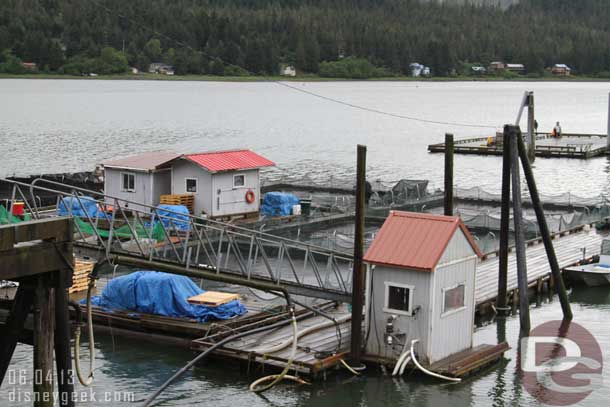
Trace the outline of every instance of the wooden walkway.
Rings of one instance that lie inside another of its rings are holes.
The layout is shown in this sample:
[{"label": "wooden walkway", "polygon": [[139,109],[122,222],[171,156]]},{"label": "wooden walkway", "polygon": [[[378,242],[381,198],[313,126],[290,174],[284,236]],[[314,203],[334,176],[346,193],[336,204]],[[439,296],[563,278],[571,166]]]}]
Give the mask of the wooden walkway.
[{"label": "wooden walkway", "polygon": [[[582,248],[586,248],[586,258],[599,254],[602,240],[605,235],[599,234],[594,230],[565,235],[561,237],[557,236],[553,241],[554,247],[560,268],[564,268],[573,265],[583,258]],[[482,260],[477,267],[475,294],[475,299],[477,306],[496,298],[498,289],[498,282],[499,256]],[[527,247],[526,253],[528,278],[530,286],[539,280],[548,278],[551,272],[547,261],[546,252],[542,243],[537,243]],[[507,286],[509,292],[517,288],[516,254],[511,250],[508,260],[508,282]]]},{"label": "wooden walkway", "polygon": [[[565,134],[560,138],[554,138],[545,133],[537,133],[537,137],[535,153],[537,157],[560,158],[569,158],[586,159],[604,155],[606,154],[606,146],[607,136],[594,134]],[[502,145],[495,144],[487,145],[488,137],[479,137],[477,138],[462,139],[454,141],[454,153],[459,154],[496,155],[502,155]],[[432,153],[442,153],[446,150],[444,143],[428,145],[428,151]]]},{"label": "wooden walkway", "polygon": [[[293,363],[293,369],[303,374],[314,376],[338,364],[349,352],[351,333],[351,318],[337,325],[333,324],[310,333],[299,338],[297,350]],[[281,344],[290,343],[293,336],[292,325],[287,325],[280,328],[247,336],[227,344],[223,348],[215,351],[216,355],[233,358],[247,363],[262,364],[282,368],[286,365],[291,353],[291,346],[286,346],[282,349],[267,354],[267,350]],[[297,322],[299,332],[330,322],[324,316],[313,316]],[[193,340],[191,347],[195,351],[203,351],[215,342],[204,338]],[[352,315],[344,306],[325,312],[337,320]]]}]

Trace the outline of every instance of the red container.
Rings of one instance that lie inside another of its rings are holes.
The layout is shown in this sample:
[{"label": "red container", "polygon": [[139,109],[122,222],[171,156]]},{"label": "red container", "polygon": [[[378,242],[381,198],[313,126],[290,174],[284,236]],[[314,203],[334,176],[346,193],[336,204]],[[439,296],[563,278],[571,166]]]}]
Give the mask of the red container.
[{"label": "red container", "polygon": [[15,216],[23,216],[24,214],[24,202],[14,202],[12,208],[12,214]]}]

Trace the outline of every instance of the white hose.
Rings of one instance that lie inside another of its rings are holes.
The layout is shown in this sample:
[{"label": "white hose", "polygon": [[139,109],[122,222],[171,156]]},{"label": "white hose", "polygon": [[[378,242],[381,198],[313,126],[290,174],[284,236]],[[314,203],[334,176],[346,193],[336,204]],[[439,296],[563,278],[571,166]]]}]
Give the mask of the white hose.
[{"label": "white hose", "polygon": [[302,337],[318,330],[326,328],[332,326],[336,324],[345,322],[351,320],[351,315],[349,314],[335,320],[329,320],[313,326],[305,328],[305,329],[297,333],[295,339],[289,339],[277,345],[270,348],[264,350],[258,351],[258,353],[267,354],[271,354],[279,351],[285,348],[295,341]]},{"label": "white hose", "polygon": [[90,279],[87,292],[87,315],[88,335],[90,354],[90,360],[89,364],[90,372],[86,379],[83,377],[80,366],[80,320],[75,331],[75,343],[74,348],[75,356],[74,360],[75,368],[79,382],[84,386],[89,386],[93,383],[94,377],[94,366],[95,352],[94,339],[92,315],[91,296],[91,292],[94,285],[94,280]]},{"label": "white hose", "polygon": [[392,376],[396,376],[399,372],[399,370],[401,367],[406,357],[408,357],[409,353],[408,349],[407,351],[406,349],[399,357],[396,363],[392,373]]},{"label": "white hose", "polygon": [[359,377],[360,373],[350,366],[345,360],[341,359],[339,359],[340,363],[348,370],[353,374]]},{"label": "white hose", "polygon": [[[255,381],[250,385],[249,389],[254,392],[259,393],[263,392],[269,389],[279,382],[285,379],[290,368],[293,362],[296,355],[298,339],[298,330],[296,318],[293,309],[291,313],[292,319],[293,334],[292,343],[292,347],[290,356],[284,369],[280,374],[276,375],[266,376]],[[271,383],[258,389],[258,384],[265,382],[270,380],[274,380]],[[292,376],[290,379],[292,380]]]},{"label": "white hose", "polygon": [[411,352],[411,357],[416,366],[423,372],[431,376],[453,382],[461,382],[461,378],[456,378],[444,376],[437,373],[432,372],[424,368],[418,361],[415,356],[414,350],[414,346],[418,341],[419,343],[419,339],[414,339],[411,343],[410,354]]},{"label": "white hose", "polygon": [[409,355],[404,361],[401,366],[399,373],[399,376],[402,376],[408,364],[411,360],[411,358]]}]

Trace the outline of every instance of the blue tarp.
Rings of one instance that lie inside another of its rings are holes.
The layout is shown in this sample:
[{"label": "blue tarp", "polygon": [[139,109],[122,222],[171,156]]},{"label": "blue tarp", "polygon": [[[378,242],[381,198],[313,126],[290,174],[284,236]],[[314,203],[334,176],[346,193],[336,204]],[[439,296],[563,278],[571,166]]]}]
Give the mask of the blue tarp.
[{"label": "blue tarp", "polygon": [[98,210],[98,205],[94,198],[86,196],[80,196],[79,199],[72,197],[64,197],[59,203],[57,207],[57,214],[60,216],[69,216],[71,211],[72,216],[85,217],[88,215],[91,217],[103,216],[102,212]]},{"label": "blue tarp", "polygon": [[[213,319],[225,320],[247,313],[246,309],[239,301],[235,300],[217,307],[211,307],[187,303],[187,298],[206,292],[201,289],[188,277],[153,271],[138,271],[133,273],[115,278],[109,281],[101,295],[92,297],[92,304],[103,308],[125,310],[165,316],[191,318],[204,322]],[[87,302],[84,299],[81,303]]]},{"label": "blue tarp", "polygon": [[167,228],[173,229],[171,224],[177,229],[183,231],[187,231],[189,228],[189,211],[187,207],[182,205],[169,205],[163,204],[156,207],[158,208],[157,212],[163,225]]},{"label": "blue tarp", "polygon": [[299,204],[299,199],[294,194],[278,192],[267,192],[264,197],[263,203],[261,206],[261,212],[263,216],[286,216],[291,215],[293,205]]}]

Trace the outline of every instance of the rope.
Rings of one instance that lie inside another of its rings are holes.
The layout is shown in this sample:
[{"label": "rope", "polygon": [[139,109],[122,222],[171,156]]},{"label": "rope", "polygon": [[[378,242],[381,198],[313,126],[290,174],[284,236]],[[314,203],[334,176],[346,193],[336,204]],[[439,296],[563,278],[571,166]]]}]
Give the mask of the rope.
[{"label": "rope", "polygon": [[339,104],[356,109],[401,119],[430,124],[461,127],[496,129],[502,126],[473,124],[465,123],[453,122],[419,118],[414,116],[409,116],[387,112],[380,110],[362,106],[325,96],[294,86],[288,84],[284,82],[274,81],[278,85],[286,87],[296,91],[328,101]]}]

